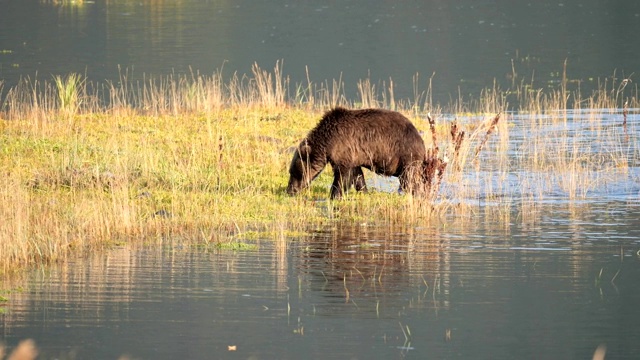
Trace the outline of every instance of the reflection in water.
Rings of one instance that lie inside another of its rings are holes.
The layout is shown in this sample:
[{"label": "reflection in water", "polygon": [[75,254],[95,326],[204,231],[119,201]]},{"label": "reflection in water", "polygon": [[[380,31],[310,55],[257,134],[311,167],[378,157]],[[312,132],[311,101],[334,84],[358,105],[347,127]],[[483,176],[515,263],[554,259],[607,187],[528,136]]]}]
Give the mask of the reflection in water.
[{"label": "reflection in water", "polygon": [[607,358],[632,358],[640,350],[638,330],[640,290],[635,284],[640,277],[638,205],[615,202],[583,205],[540,205],[533,221],[522,222],[516,215],[505,224],[493,211],[482,210],[469,216],[423,227],[334,223],[311,232],[308,237],[259,241],[259,250],[238,252],[185,248],[178,244],[163,248],[118,248],[104,255],[78,260],[34,273],[23,292],[12,293],[2,319],[4,340],[13,347],[21,339],[34,337],[46,358],[73,353],[79,358],[116,358],[124,353],[141,358],[200,358],[225,357],[229,346],[237,346],[232,356],[262,358],[370,358],[395,358],[407,356],[445,358],[590,358],[598,344],[607,344]]},{"label": "reflection in water", "polygon": [[[425,292],[436,285],[448,288],[449,277],[447,253],[441,250],[447,248],[446,239],[441,238],[438,229],[417,229],[390,226],[387,228],[362,224],[340,224],[336,227],[317,232],[302,243],[303,251],[300,255],[300,275],[308,284],[311,290],[321,290],[329,299],[328,306],[335,302],[352,303],[359,307],[375,306],[376,312],[389,307],[408,305],[398,301],[397,296],[409,287],[417,291],[421,289]],[[445,294],[434,306],[447,306],[448,302]],[[326,310],[332,313],[333,307]]]}]

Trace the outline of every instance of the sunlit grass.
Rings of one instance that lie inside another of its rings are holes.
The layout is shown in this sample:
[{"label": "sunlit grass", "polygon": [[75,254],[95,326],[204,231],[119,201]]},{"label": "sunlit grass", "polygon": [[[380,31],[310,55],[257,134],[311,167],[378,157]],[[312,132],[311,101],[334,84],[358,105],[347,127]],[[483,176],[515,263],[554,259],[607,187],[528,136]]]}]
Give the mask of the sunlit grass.
[{"label": "sunlit grass", "polygon": [[39,0],[41,3],[46,4],[60,5],[69,6],[81,6],[85,4],[84,0]]},{"label": "sunlit grass", "polygon": [[59,111],[67,113],[69,115],[74,115],[79,108],[83,90],[84,80],[79,74],[71,73],[64,77],[59,75],[54,77],[54,82],[57,92],[58,107]]},{"label": "sunlit grass", "polygon": [[[383,221],[391,223],[416,224],[443,220],[445,214],[469,214],[480,196],[498,203],[497,212],[506,216],[514,203],[541,200],[551,188],[563,190],[570,199],[582,198],[594,188],[627,171],[628,151],[637,152],[635,144],[625,139],[622,130],[604,124],[600,109],[619,109],[625,100],[631,109],[638,107],[636,97],[620,92],[620,84],[609,84],[587,98],[562,89],[545,93],[524,87],[507,92],[494,88],[482,92],[477,99],[460,99],[446,106],[429,102],[431,89],[416,95],[413,103],[394,100],[392,82],[377,88],[367,80],[360,81],[358,104],[346,101],[341,82],[318,84],[309,82],[289,96],[289,80],[282,75],[279,64],[272,73],[255,66],[250,76],[234,76],[226,82],[220,74],[147,79],[141,82],[129,81],[125,70],[118,83],[91,84],[80,75],[56,76],[53,82],[26,79],[4,93],[0,116],[0,219],[0,254],[1,272],[6,274],[27,265],[63,260],[67,255],[121,244],[183,242],[234,249],[249,237],[279,238],[337,220],[364,223]],[[425,113],[433,115],[440,153],[449,159],[440,190],[433,198],[423,199],[397,193],[396,188],[375,189],[366,194],[349,192],[342,201],[328,201],[331,171],[328,167],[308,190],[293,198],[285,194],[292,149],[317,122],[323,112],[334,105],[392,107],[406,114],[423,133],[427,147],[434,147]],[[585,152],[583,134],[571,131],[567,113],[567,96],[582,107],[586,115],[580,118],[600,142],[599,152]],[[518,145],[510,141],[514,123],[509,107],[510,99],[519,103],[521,125],[529,135]],[[488,178],[503,179],[522,169],[534,175],[520,179],[517,192],[504,196],[503,181],[484,181]],[[465,137],[456,146],[451,134],[453,123]]]}]

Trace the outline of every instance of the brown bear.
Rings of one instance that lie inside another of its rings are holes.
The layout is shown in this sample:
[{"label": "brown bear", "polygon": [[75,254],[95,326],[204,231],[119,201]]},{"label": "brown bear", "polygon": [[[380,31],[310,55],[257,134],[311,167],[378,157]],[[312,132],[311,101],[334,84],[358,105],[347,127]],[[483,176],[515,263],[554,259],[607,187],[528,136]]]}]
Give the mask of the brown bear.
[{"label": "brown bear", "polygon": [[357,191],[366,191],[366,186],[362,166],[378,174],[399,177],[400,189],[405,192],[417,193],[424,188],[426,151],[424,142],[415,126],[404,116],[397,112],[380,109],[351,110],[339,107],[326,112],[315,128],[311,130],[294,152],[289,171],[290,177],[287,188],[287,193],[292,195],[307,187],[312,180],[319,175],[328,162],[334,170],[334,179],[331,189],[331,199],[340,198],[353,184]]}]

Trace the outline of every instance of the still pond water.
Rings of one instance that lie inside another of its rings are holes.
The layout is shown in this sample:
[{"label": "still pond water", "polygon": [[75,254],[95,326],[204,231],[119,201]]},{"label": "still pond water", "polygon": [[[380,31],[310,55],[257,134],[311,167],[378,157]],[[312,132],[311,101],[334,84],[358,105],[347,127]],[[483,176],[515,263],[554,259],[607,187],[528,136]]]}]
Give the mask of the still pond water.
[{"label": "still pond water", "polygon": [[408,228],[359,224],[338,224],[314,230],[302,238],[259,241],[258,251],[208,251],[172,246],[162,248],[120,249],[32,274],[25,291],[13,294],[2,318],[4,341],[15,345],[19,339],[35,338],[45,358],[86,358],[115,359],[124,354],[143,359],[197,359],[220,358],[259,359],[372,359],[416,358],[421,359],[590,359],[598,345],[605,344],[610,359],[637,359],[640,352],[640,229],[639,225],[640,203],[621,201],[609,201],[581,206],[545,206],[538,223],[523,223],[515,219],[504,227],[484,212],[443,225]]},{"label": "still pond water", "polygon": [[[640,357],[640,187],[637,108],[631,110],[625,147],[628,169],[580,196],[571,196],[554,184],[535,184],[541,179],[521,168],[510,169],[506,180],[487,172],[479,176],[494,187],[490,196],[479,196],[474,212],[421,226],[337,223],[309,230],[306,236],[259,240],[257,249],[237,252],[170,245],[159,248],[122,248],[30,274],[22,291],[11,292],[9,302],[1,307],[2,341],[12,347],[24,338],[35,338],[44,358],[114,359],[124,354],[143,359],[210,358],[296,359],[301,358],[590,359],[598,345],[605,345],[608,359],[636,359]],[[434,72],[435,96],[444,101],[457,92],[476,93],[496,81],[508,87],[513,80],[512,59],[519,80],[534,77],[540,86],[557,86],[564,60],[568,58],[569,74],[585,91],[617,69],[619,79],[639,72],[640,47],[633,45],[640,30],[640,2],[565,1],[507,2],[457,1],[400,2],[351,0],[342,2],[234,1],[86,1],[79,5],[53,5],[49,2],[0,0],[0,76],[5,91],[24,76],[44,78],[73,71],[86,74],[93,81],[117,80],[119,69],[128,69],[130,77],[195,72],[209,74],[224,65],[225,74],[249,72],[252,62],[267,68],[282,58],[293,83],[343,78],[348,96],[361,78],[385,81],[393,77],[398,97],[413,97],[412,75],[421,73],[421,89]],[[581,136],[580,148],[588,158],[611,152],[610,143],[597,142],[602,130],[622,132],[616,112],[597,115],[607,123],[592,135],[589,122],[574,112],[563,128]],[[517,125],[527,121],[514,114],[509,149],[522,149],[528,137]],[[491,203],[495,196],[513,198],[512,205],[533,199],[535,205],[504,207]],[[522,196],[523,178],[542,195]],[[516,151],[507,153],[511,161],[524,155]]]},{"label": "still pond water", "polygon": [[355,101],[358,80],[368,78],[382,90],[382,83],[393,79],[396,97],[414,100],[413,75],[418,74],[418,93],[425,90],[431,75],[435,101],[445,102],[461,93],[478,95],[480,89],[492,86],[494,79],[505,88],[524,81],[538,87],[556,86],[561,78],[564,60],[568,65],[568,78],[587,93],[597,85],[598,80],[615,75],[619,79],[640,74],[640,47],[635,46],[640,28],[640,1],[571,0],[511,1],[406,1],[356,0],[334,1],[246,0],[135,1],[125,0],[68,1],[0,0],[0,80],[5,80],[5,91],[23,77],[51,80],[51,76],[74,72],[86,74],[91,81],[118,81],[119,72],[127,73],[128,81],[145,77],[198,72],[208,76],[221,67],[225,75],[249,73],[254,61],[267,70],[279,60],[284,61],[284,74],[292,79],[291,91],[295,93],[295,85],[335,79],[344,80],[346,97]]}]

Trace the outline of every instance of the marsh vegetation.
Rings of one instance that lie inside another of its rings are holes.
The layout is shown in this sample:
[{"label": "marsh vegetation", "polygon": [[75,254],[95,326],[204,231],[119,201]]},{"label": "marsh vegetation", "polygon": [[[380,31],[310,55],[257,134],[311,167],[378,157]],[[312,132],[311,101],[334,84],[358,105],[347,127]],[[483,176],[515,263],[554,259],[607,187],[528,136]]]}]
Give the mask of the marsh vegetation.
[{"label": "marsh vegetation", "polygon": [[[221,74],[162,77],[132,82],[124,72],[118,82],[93,83],[74,73],[51,80],[25,79],[15,87],[2,89],[0,176],[0,259],[2,275],[25,266],[61,260],[69,255],[124,244],[156,244],[181,243],[202,246],[249,241],[253,237],[282,237],[336,220],[419,224],[467,214],[480,204],[491,204],[492,211],[507,217],[514,210],[524,217],[550,196],[575,201],[619,176],[631,176],[628,170],[638,157],[636,140],[626,119],[637,109],[637,91],[628,80],[603,80],[599,90],[589,95],[568,89],[566,79],[554,90],[535,89],[523,82],[507,90],[491,87],[474,98],[459,98],[444,105],[430,101],[431,89],[417,90],[412,101],[394,100],[392,85],[384,88],[365,79],[358,83],[359,97],[354,101],[345,98],[341,82],[290,84],[278,65],[271,72],[255,66],[251,74],[224,79]],[[341,201],[327,201],[332,176],[329,168],[300,196],[288,197],[285,192],[292,149],[316,123],[325,110],[337,105],[355,108],[379,107],[397,110],[407,116],[422,133],[427,147],[447,157],[448,163],[437,192],[426,199],[396,193],[397,185],[375,182],[369,194],[348,193]],[[430,129],[427,113],[435,121]]]}]

